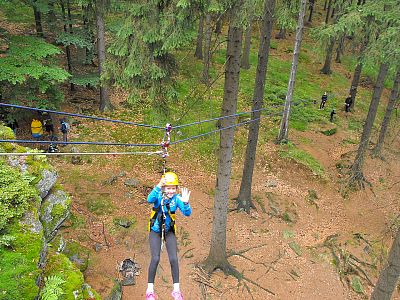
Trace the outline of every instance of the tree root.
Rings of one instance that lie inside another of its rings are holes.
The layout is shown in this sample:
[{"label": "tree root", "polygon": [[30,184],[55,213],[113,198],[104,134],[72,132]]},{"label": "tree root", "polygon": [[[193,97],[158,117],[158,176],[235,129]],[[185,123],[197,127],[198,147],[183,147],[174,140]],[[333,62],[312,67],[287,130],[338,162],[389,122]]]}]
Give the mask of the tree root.
[{"label": "tree root", "polygon": [[[224,274],[228,276],[229,275],[234,277],[238,280],[238,284],[243,282],[244,281],[248,282],[254,285],[268,293],[273,295],[277,295],[274,292],[260,285],[260,284],[253,280],[245,276],[241,273],[226,260],[224,263],[217,263],[211,264],[210,264],[209,260],[208,262],[206,261],[204,265],[204,270],[210,274],[215,270],[217,269],[221,269],[224,273]],[[252,298],[253,298],[251,294],[249,287],[248,290]],[[245,252],[251,249],[246,249]]]}]

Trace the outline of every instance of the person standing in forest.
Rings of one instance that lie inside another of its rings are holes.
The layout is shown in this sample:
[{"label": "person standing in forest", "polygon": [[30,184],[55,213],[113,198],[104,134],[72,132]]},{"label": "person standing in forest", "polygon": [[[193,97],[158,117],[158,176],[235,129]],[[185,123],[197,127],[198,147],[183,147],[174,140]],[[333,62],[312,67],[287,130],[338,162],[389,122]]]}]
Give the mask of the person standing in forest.
[{"label": "person standing in forest", "polygon": [[151,255],[151,261],[148,270],[148,286],[146,292],[146,300],[155,300],[157,297],[154,291],[154,284],[157,267],[160,259],[160,253],[165,242],[171,267],[171,271],[173,280],[173,290],[171,294],[175,300],[183,300],[183,296],[180,290],[179,281],[179,269],[177,253],[177,244],[176,233],[175,214],[177,209],[181,210],[184,216],[191,216],[192,209],[189,203],[190,191],[186,188],[182,188],[182,195],[177,194],[177,190],[179,184],[177,175],[172,172],[166,172],[158,183],[153,189],[148,196],[148,203],[152,203],[153,207],[148,227],[149,233],[149,240]]},{"label": "person standing in forest", "polygon": [[62,132],[63,136],[63,142],[66,143],[68,142],[68,132],[70,127],[68,123],[64,117],[61,121],[60,119],[60,131]]},{"label": "person standing in forest", "polygon": [[327,93],[328,92],[324,92],[324,93],[321,98],[320,109],[323,109],[326,103],[328,98]]},{"label": "person standing in forest", "polygon": [[352,97],[350,94],[345,100],[345,112],[350,112],[350,110],[353,100],[352,101]]}]

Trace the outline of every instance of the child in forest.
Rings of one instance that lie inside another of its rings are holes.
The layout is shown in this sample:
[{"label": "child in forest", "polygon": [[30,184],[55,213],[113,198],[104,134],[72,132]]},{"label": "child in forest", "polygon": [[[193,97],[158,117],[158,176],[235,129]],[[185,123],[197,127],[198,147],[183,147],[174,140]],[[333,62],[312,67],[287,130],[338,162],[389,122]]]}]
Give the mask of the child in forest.
[{"label": "child in forest", "polygon": [[148,202],[153,203],[153,207],[149,223],[149,240],[151,255],[151,260],[148,271],[148,286],[146,292],[146,300],[153,300],[157,299],[154,290],[154,283],[157,267],[159,263],[161,251],[165,240],[166,246],[171,267],[171,271],[173,280],[173,290],[171,294],[175,300],[183,300],[183,296],[180,290],[179,283],[179,269],[177,253],[177,241],[176,237],[175,212],[179,208],[184,216],[190,216],[192,211],[189,201],[191,191],[186,188],[182,188],[182,195],[177,194],[179,184],[177,175],[172,172],[167,172],[162,177],[159,183],[156,185],[148,196]]}]

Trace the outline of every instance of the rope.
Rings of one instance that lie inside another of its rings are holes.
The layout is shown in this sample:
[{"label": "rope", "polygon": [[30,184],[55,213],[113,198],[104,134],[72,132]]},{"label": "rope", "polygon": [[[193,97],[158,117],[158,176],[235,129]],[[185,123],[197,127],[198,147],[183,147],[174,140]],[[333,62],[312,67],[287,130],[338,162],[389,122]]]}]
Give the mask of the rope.
[{"label": "rope", "polygon": [[62,112],[52,110],[42,109],[12,104],[0,103],[0,106],[17,108],[31,110],[36,111],[40,111],[50,113],[75,117],[85,118],[89,119],[105,121],[115,123],[120,123],[130,125],[145,127],[157,129],[164,129],[164,127],[153,125],[144,124],[127,121],[117,120],[100,117],[92,116],[85,115],[72,113]]},{"label": "rope", "polygon": [[80,141],[74,142],[52,141],[46,141],[24,140],[10,140],[0,139],[0,143],[4,142],[17,143],[29,143],[36,144],[34,143],[43,144],[61,144],[65,145],[69,144],[76,145],[93,145],[114,146],[118,146],[137,147],[158,147],[161,145],[159,144],[131,144],[127,143],[107,142],[78,142]]},{"label": "rope", "polygon": [[241,112],[225,116],[213,118],[195,122],[190,123],[176,126],[173,127],[176,129],[177,129],[194,125],[205,123],[207,122],[219,120],[227,118],[234,117],[246,114],[250,114],[256,112],[267,110],[271,108],[274,108],[282,106],[283,105],[275,105],[277,106],[272,106],[267,108],[263,108],[256,110]]},{"label": "rope", "polygon": [[21,153],[0,153],[0,156],[17,156],[38,155],[54,156],[61,155],[157,155],[162,154],[162,151],[156,151],[154,152],[79,152],[75,153],[69,152],[59,152],[53,153],[37,152],[29,153],[31,152]]},{"label": "rope", "polygon": [[221,131],[232,128],[247,124],[259,120],[263,117],[271,116],[280,115],[283,113],[281,112],[278,113],[270,114],[264,116],[260,116],[260,118],[252,119],[229,126],[222,128],[221,128],[208,132],[197,135],[192,136],[187,138],[176,141],[169,143],[172,145],[184,142],[197,138]]}]

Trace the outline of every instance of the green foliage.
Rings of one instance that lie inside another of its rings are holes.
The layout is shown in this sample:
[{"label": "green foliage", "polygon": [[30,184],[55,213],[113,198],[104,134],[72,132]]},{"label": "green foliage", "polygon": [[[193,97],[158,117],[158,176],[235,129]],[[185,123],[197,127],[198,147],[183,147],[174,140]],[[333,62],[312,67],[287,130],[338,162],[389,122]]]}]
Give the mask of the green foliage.
[{"label": "green foliage", "polygon": [[279,151],[281,157],[292,159],[295,161],[311,170],[314,174],[318,176],[323,178],[325,175],[323,166],[311,155],[307,152],[303,150],[297,148],[291,143],[287,143],[289,144],[285,144],[281,145],[281,149]]},{"label": "green foliage", "polygon": [[45,285],[41,292],[40,299],[43,300],[57,300],[61,299],[61,296],[65,294],[62,288],[62,284],[65,284],[65,280],[60,276],[56,275],[52,275],[45,278]]},{"label": "green foliage", "polygon": [[25,99],[32,98],[35,102],[40,99],[45,100],[45,98],[47,103],[62,98],[60,91],[55,86],[65,81],[70,76],[65,70],[52,64],[51,59],[54,55],[61,53],[60,49],[53,45],[47,43],[42,39],[30,36],[11,36],[8,41],[9,48],[5,56],[0,57],[0,82],[2,82],[1,92],[4,98],[18,98],[19,95]]},{"label": "green foliage", "polygon": [[285,0],[278,2],[275,15],[276,19],[276,22],[279,28],[282,29],[292,30],[296,28],[297,22],[298,9],[299,9],[297,1]]},{"label": "green foliage", "polygon": [[74,33],[66,32],[65,31],[59,32],[57,37],[56,42],[65,46],[69,46],[72,45],[76,47],[83,48],[92,49],[93,47],[92,40],[91,42],[91,37],[89,36],[84,32],[80,32],[76,30],[75,29]]},{"label": "green foliage", "polygon": [[355,292],[360,293],[364,293],[364,289],[360,278],[361,277],[355,276],[351,279],[350,285]]},{"label": "green foliage", "polygon": [[29,184],[30,180],[26,180],[17,170],[6,165],[0,162],[0,231],[4,229],[9,221],[15,217],[20,217],[28,209],[30,200],[37,196],[36,190]]},{"label": "green foliage", "polygon": [[100,83],[100,78],[98,73],[94,73],[92,74],[78,75],[74,75],[70,80],[69,82],[74,84],[76,85],[88,87],[95,87],[99,85]]},{"label": "green foliage", "polygon": [[336,133],[337,131],[337,127],[334,127],[326,130],[322,130],[321,133],[327,136],[330,136]]},{"label": "green foliage", "polygon": [[196,34],[192,3],[188,1],[175,1],[166,2],[160,1],[142,1],[131,3],[123,10],[118,31],[114,37],[108,50],[110,54],[107,66],[105,79],[111,80],[119,86],[128,90],[130,94],[137,95],[145,93],[153,102],[154,106],[165,112],[168,110],[167,105],[168,101],[175,100],[177,96],[174,77],[178,68],[172,52],[191,43]]}]

